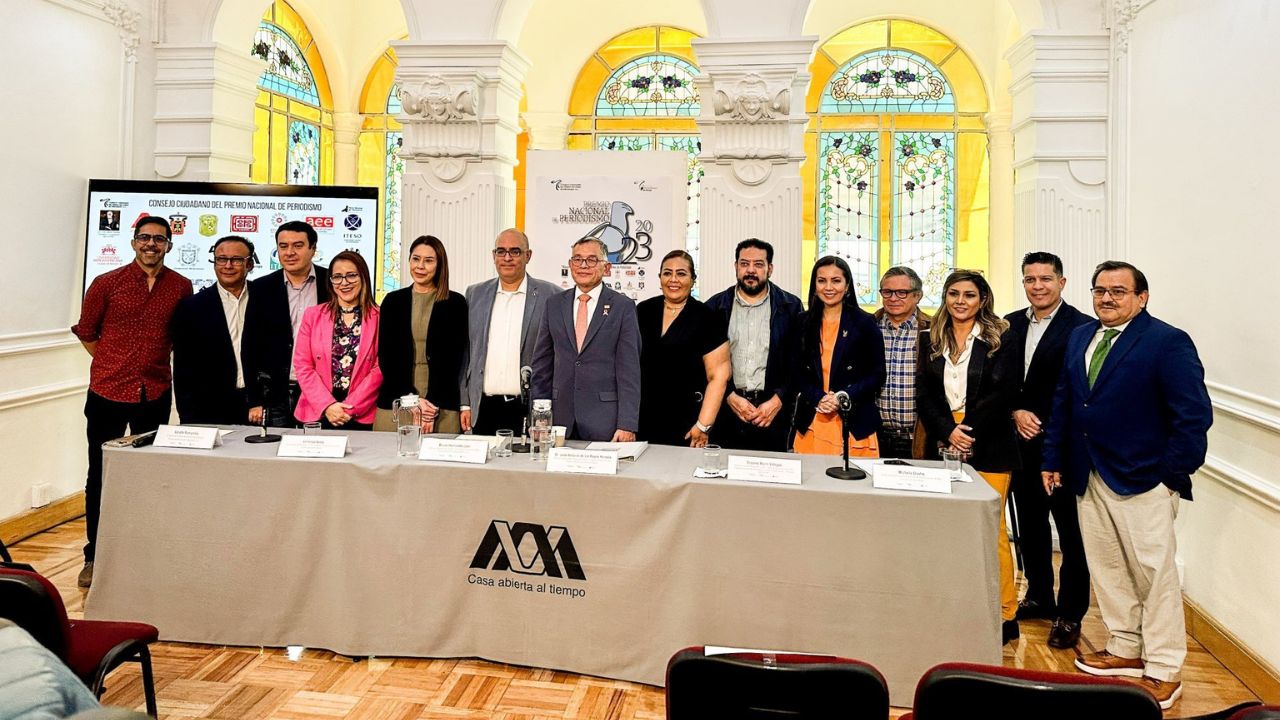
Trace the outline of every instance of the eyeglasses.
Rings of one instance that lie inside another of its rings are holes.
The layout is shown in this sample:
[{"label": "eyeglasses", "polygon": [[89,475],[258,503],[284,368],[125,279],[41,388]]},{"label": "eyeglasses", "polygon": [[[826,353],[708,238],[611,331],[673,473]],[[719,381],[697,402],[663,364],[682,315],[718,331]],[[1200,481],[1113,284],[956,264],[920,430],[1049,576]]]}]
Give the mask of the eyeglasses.
[{"label": "eyeglasses", "polygon": [[492,250],[493,256],[498,259],[507,258],[517,258],[523,256],[526,251],[519,248],[496,248]]},{"label": "eyeglasses", "polygon": [[239,267],[245,265],[249,259],[248,257],[234,256],[216,256],[210,261],[217,266],[224,266]]},{"label": "eyeglasses", "polygon": [[331,284],[335,285],[354,284],[360,281],[360,275],[357,273],[347,273],[349,274],[337,275],[331,275],[330,280]]},{"label": "eyeglasses", "polygon": [[170,241],[168,237],[160,235],[139,234],[134,236],[133,240],[141,245],[152,243],[159,245],[167,244]]},{"label": "eyeglasses", "polygon": [[595,256],[585,257],[573,256],[569,261],[571,265],[581,268],[594,268],[601,262],[600,258]]},{"label": "eyeglasses", "polygon": [[895,298],[900,299],[905,299],[918,291],[907,289],[885,289],[883,288],[879,290],[880,296],[885,299]]},{"label": "eyeglasses", "polygon": [[1109,294],[1113,300],[1121,301],[1128,295],[1134,292],[1125,288],[1119,287],[1112,288],[1094,287],[1089,290],[1094,298],[1100,299]]}]

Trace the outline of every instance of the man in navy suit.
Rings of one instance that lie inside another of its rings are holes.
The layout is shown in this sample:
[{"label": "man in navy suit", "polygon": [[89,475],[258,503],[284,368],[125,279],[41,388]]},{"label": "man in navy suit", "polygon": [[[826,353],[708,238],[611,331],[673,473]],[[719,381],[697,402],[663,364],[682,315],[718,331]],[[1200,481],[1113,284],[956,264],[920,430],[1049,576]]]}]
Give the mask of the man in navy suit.
[{"label": "man in navy suit", "polygon": [[[246,280],[254,265],[254,249],[250,240],[232,235],[218,239],[213,248],[213,261],[217,282],[180,303],[172,319],[174,394],[180,421],[185,424],[245,424],[250,422],[250,408],[244,359],[247,350],[245,323],[250,292]],[[257,415],[253,422],[261,421]]]},{"label": "man in navy suit", "polygon": [[[1073,330],[1091,319],[1061,299],[1066,282],[1060,257],[1046,252],[1029,252],[1022,260],[1023,287],[1030,306],[1005,316],[1017,340],[1024,378],[1013,412],[1023,469],[1012,472],[1012,495],[1017,514],[1021,551],[1028,589],[1018,608],[1017,620],[1045,619],[1054,620],[1048,639],[1049,647],[1073,648],[1079,640],[1082,619],[1089,606],[1089,575],[1079,528],[1075,498],[1069,494],[1047,495],[1041,480],[1040,467],[1044,425],[1049,421],[1054,395],[1065,357],[1068,340]],[[1058,591],[1055,602],[1052,536],[1049,519],[1051,514],[1058,532],[1062,557]]]},{"label": "man in navy suit", "polygon": [[1191,475],[1204,463],[1212,411],[1197,350],[1186,333],[1152,317],[1146,310],[1149,284],[1141,271],[1126,262],[1108,261],[1097,266],[1092,281],[1093,308],[1100,321],[1077,328],[1071,336],[1046,435],[1042,464],[1044,489],[1050,493],[1064,484],[1076,495],[1081,530],[1102,618],[1110,636],[1104,650],[1077,658],[1077,668],[1093,675],[1137,677],[1166,710],[1182,695],[1180,675],[1186,652],[1182,597],[1175,562],[1176,544],[1174,521],[1180,496],[1191,500]]},{"label": "man in navy suit", "polygon": [[639,422],[640,388],[640,338],[634,301],[602,285],[602,279],[611,269],[604,243],[594,238],[585,238],[574,243],[569,264],[576,287],[552,296],[547,302],[532,363],[532,399],[551,399],[555,423],[567,427],[569,438],[600,441],[634,441]]}]

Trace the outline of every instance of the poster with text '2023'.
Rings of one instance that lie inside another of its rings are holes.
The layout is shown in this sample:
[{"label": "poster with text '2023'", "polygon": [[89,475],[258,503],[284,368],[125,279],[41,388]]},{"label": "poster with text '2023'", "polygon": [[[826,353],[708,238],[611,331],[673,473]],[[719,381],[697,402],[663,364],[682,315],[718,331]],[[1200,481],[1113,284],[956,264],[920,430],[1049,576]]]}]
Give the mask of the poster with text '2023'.
[{"label": "poster with text '2023'", "polygon": [[304,221],[318,232],[317,252],[312,262],[325,267],[334,255],[344,250],[357,251],[368,261],[373,278],[379,277],[377,247],[379,213],[376,188],[325,186],[298,186],[92,179],[89,188],[84,285],[85,291],[96,277],[135,260],[131,241],[136,221],[148,215],[167,219],[172,231],[172,247],[165,259],[165,265],[190,279],[197,291],[215,283],[211,249],[216,239],[229,235],[243,236],[254,243],[258,263],[249,276],[252,280],[281,268],[275,256],[275,230],[286,221]]},{"label": "poster with text '2023'", "polygon": [[525,225],[533,255],[528,271],[535,277],[552,282],[565,290],[573,285],[568,263],[574,241],[589,236],[604,242],[612,268],[604,278],[605,285],[638,301],[660,294],[658,274],[662,257],[672,249],[685,247],[686,219],[685,198],[687,155],[677,152],[533,151],[528,153],[527,195]]}]

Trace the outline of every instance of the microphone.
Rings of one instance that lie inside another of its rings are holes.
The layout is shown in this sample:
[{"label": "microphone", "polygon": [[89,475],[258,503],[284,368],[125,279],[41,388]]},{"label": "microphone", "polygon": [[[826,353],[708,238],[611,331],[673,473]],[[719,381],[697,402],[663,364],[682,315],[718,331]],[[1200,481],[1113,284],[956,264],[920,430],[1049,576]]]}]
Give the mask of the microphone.
[{"label": "microphone", "polygon": [[531,367],[527,365],[520,368],[520,374],[521,384],[526,387],[530,384],[533,371]]},{"label": "microphone", "polygon": [[858,480],[866,477],[866,473],[855,467],[850,467],[849,460],[849,439],[847,426],[849,414],[852,408],[852,400],[846,391],[841,390],[835,393],[835,398],[838,404],[839,415],[841,422],[842,450],[842,466],[833,467],[826,470],[827,475],[834,478],[844,480]]},{"label": "microphone", "polygon": [[263,411],[259,434],[244,437],[245,442],[253,444],[273,443],[281,441],[281,434],[269,434],[266,429],[269,410],[271,406],[271,392],[272,378],[270,374],[264,371],[259,371],[256,377],[262,397]]},{"label": "microphone", "polygon": [[846,391],[841,390],[835,393],[835,398],[838,404],[839,412],[847,412],[851,409],[852,405],[851,399]]}]

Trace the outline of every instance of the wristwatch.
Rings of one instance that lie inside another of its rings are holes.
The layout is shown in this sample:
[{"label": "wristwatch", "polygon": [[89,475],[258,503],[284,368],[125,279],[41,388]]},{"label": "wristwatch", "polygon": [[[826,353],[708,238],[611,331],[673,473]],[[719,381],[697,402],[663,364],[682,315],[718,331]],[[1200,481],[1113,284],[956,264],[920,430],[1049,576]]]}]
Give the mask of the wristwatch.
[{"label": "wristwatch", "polygon": [[695,420],[695,425],[701,432],[705,433],[709,433],[713,425],[704,425],[699,421]]}]

